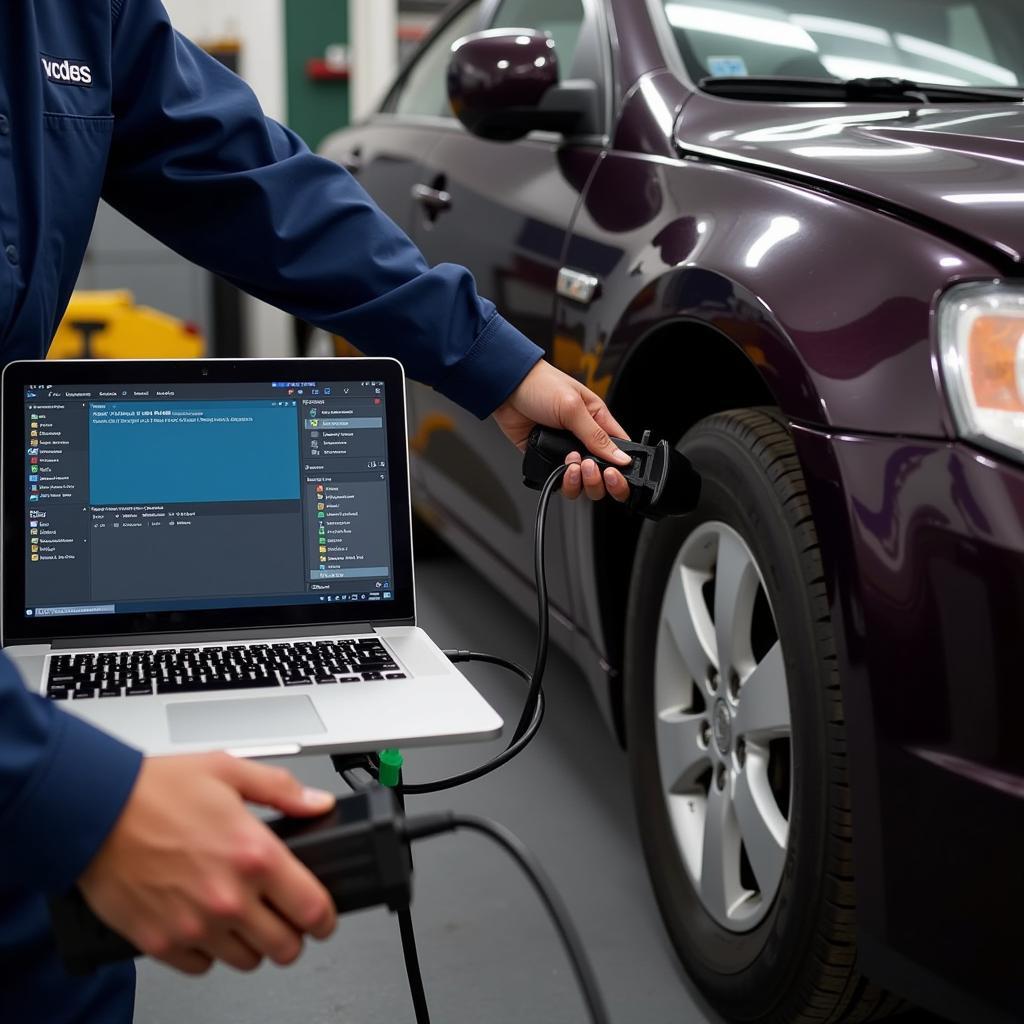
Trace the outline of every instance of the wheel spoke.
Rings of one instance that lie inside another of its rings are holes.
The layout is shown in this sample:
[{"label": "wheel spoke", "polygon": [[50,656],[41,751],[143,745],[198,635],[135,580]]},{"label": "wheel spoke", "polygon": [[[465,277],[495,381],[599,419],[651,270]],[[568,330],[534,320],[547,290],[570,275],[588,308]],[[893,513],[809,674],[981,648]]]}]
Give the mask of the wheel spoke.
[{"label": "wheel spoke", "polygon": [[740,691],[734,726],[740,736],[750,736],[760,739],[791,735],[790,714],[786,676],[781,644],[777,641],[744,682]]},{"label": "wheel spoke", "polygon": [[776,804],[767,780],[767,762],[764,757],[748,755],[745,768],[738,776],[735,783],[734,806],[739,828],[753,872],[763,896],[770,899],[777,890],[785,862],[788,827]]},{"label": "wheel spoke", "polygon": [[684,582],[684,571],[680,568],[674,573],[666,592],[661,614],[662,622],[666,624],[690,677],[699,684],[703,684],[706,680],[711,663],[709,655],[698,634],[694,610]]},{"label": "wheel spoke", "polygon": [[739,879],[740,837],[728,788],[720,791],[712,781],[707,800],[700,874],[700,893],[705,907],[712,916],[722,924],[728,921],[730,911],[742,895]]},{"label": "wheel spoke", "polygon": [[[768,629],[772,612],[755,556],[743,538],[729,524],[715,520],[700,524],[684,542],[666,582],[654,655],[654,707],[660,778],[680,858],[706,912],[720,925],[736,933],[755,927],[769,910],[785,871],[789,827],[776,790],[775,757],[785,757],[788,744],[775,744],[776,739],[789,739],[792,731],[785,664],[780,643],[776,642],[758,663],[754,650],[763,650],[759,637]],[[785,785],[793,767],[778,774],[778,785]]]},{"label": "wheel spoke", "polygon": [[703,716],[664,712],[657,718],[657,747],[662,780],[668,792],[675,795],[693,788],[697,778],[706,768],[709,762],[709,752],[699,744]]},{"label": "wheel spoke", "polygon": [[719,534],[715,579],[714,618],[718,667],[723,680],[733,668],[742,675],[751,668],[750,634],[754,602],[759,584],[757,570],[745,546],[730,531]]}]

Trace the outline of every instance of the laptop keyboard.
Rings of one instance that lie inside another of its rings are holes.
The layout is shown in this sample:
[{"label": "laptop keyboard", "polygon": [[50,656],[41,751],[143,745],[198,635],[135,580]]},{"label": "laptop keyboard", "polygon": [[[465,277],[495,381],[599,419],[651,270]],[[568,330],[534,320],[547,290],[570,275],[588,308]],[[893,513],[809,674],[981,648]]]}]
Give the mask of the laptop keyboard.
[{"label": "laptop keyboard", "polygon": [[378,639],[363,638],[287,643],[215,646],[56,655],[51,657],[47,693],[54,700],[191,693],[315,684],[321,685],[385,679],[403,679],[407,677]]}]

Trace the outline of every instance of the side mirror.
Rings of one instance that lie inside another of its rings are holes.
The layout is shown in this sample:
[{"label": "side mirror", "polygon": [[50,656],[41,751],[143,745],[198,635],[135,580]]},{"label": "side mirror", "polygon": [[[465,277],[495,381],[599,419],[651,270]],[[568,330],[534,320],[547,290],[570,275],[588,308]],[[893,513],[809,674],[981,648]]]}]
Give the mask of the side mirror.
[{"label": "side mirror", "polygon": [[594,82],[583,80],[560,82],[559,65],[554,42],[549,35],[530,29],[511,28],[484,31],[465,36],[453,45],[447,79],[449,99],[454,113],[469,131],[480,137],[497,141],[513,141],[535,130],[545,130],[568,134],[597,133],[600,125],[598,88]]}]

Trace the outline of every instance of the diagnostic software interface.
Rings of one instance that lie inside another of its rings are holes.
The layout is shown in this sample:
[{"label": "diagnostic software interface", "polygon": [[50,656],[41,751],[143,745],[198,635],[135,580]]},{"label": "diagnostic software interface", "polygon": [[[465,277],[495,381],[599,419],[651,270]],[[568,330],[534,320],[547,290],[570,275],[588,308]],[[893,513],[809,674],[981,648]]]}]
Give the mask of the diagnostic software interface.
[{"label": "diagnostic software interface", "polygon": [[392,546],[384,382],[285,382],[25,388],[26,617],[392,600]]}]

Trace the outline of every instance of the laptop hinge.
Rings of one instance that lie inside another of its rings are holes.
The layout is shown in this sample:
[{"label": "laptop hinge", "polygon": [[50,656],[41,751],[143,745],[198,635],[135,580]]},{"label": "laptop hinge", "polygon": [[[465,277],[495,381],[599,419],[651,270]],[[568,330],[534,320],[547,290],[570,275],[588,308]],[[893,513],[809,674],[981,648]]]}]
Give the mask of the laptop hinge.
[{"label": "laptop hinge", "polygon": [[53,650],[75,648],[176,646],[254,640],[283,640],[295,637],[336,636],[373,633],[375,627],[368,622],[357,623],[308,625],[295,627],[279,626],[270,628],[210,630],[186,633],[182,632],[70,638],[55,639],[52,643]]}]

